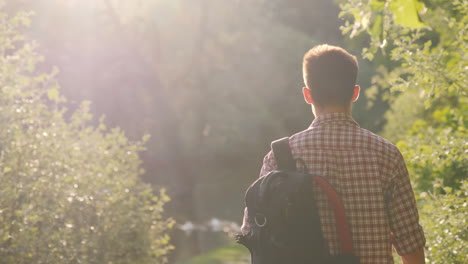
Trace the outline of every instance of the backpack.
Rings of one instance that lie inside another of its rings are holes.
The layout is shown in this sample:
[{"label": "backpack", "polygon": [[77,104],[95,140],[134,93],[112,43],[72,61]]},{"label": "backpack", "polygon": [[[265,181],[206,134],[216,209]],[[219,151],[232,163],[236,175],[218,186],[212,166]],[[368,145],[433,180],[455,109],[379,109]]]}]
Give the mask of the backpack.
[{"label": "backpack", "polygon": [[[299,159],[303,166],[303,171],[296,171],[296,162],[293,158],[289,145],[289,137],[272,142],[271,147],[277,163],[277,169],[255,181],[247,190],[245,196],[245,204],[248,210],[248,223],[251,231],[246,235],[238,234],[236,238],[237,242],[250,250],[252,264],[359,264],[359,260],[354,254],[350,235],[343,206],[337,194],[333,188],[325,179],[320,176],[308,173],[304,162]],[[322,232],[319,213],[314,200],[314,194],[313,187],[315,183],[324,191],[334,210],[341,247],[342,254],[338,256],[330,256]]]}]

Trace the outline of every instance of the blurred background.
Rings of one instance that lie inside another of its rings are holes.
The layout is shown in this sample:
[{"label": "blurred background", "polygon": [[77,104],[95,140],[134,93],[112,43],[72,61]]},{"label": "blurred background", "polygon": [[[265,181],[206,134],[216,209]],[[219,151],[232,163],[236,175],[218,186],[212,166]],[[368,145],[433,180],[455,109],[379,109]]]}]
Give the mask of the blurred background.
[{"label": "blurred background", "polygon": [[[271,141],[306,129],[313,119],[310,108],[302,99],[302,56],[312,46],[325,43],[341,46],[357,56],[360,64],[359,82],[364,93],[353,108],[353,116],[362,127],[381,134],[391,115],[384,115],[391,105],[389,85],[382,84],[382,64],[390,70],[400,65],[383,52],[371,61],[362,59],[362,48],[373,43],[373,38],[367,34],[343,35],[341,29],[350,28],[346,16],[338,17],[345,4],[363,1],[327,0],[234,0],[230,1],[208,0],[6,0],[2,11],[12,15],[19,11],[32,11],[31,25],[22,32],[38,44],[37,51],[46,59],[38,65],[38,70],[48,72],[57,67],[61,93],[68,99],[64,104],[68,109],[77,109],[83,100],[91,101],[90,110],[94,117],[93,124],[98,125],[99,117],[108,127],[120,127],[130,140],[140,140],[146,133],[151,136],[144,151],[140,155],[144,172],[140,177],[155,190],[165,189],[171,201],[165,205],[164,214],[177,222],[170,234],[174,247],[169,256],[169,263],[176,263],[230,243],[242,220],[244,191],[258,176],[264,155],[268,152]],[[396,143],[413,123],[414,119],[405,124],[394,122],[392,129],[387,129],[390,140]],[[437,32],[432,31],[426,39],[441,39]],[[378,4],[386,1],[369,1]],[[431,9],[430,1],[424,1]]]},{"label": "blurred background", "polygon": [[[149,1],[18,0],[7,2],[6,9],[12,12],[19,10],[33,11],[32,23],[26,34],[37,42],[39,51],[46,59],[40,67],[47,71],[56,65],[59,70],[58,79],[69,108],[75,108],[84,100],[91,100],[91,112],[97,117],[104,116],[106,125],[121,127],[131,139],[139,139],[146,133],[152,135],[143,156],[144,180],[157,188],[165,188],[172,201],[166,206],[167,213],[182,224],[188,221],[198,224],[207,223],[213,218],[241,223],[244,191],[258,175],[262,162],[272,140],[295,133],[308,127],[313,119],[310,108],[302,99],[302,55],[313,46],[324,43],[341,46],[345,45],[339,26],[343,23],[338,19],[339,7],[332,1],[298,1],[277,0],[271,1],[163,0]],[[211,236],[208,240],[203,233],[195,232],[187,238],[180,234],[181,239],[174,239],[177,254],[185,255],[184,248],[190,239],[196,240],[187,251],[199,253],[220,243]],[[375,131],[382,127],[384,106],[376,112],[365,108],[365,99],[355,108],[356,118],[362,126]],[[364,61],[359,82],[365,87],[372,74]]]}]

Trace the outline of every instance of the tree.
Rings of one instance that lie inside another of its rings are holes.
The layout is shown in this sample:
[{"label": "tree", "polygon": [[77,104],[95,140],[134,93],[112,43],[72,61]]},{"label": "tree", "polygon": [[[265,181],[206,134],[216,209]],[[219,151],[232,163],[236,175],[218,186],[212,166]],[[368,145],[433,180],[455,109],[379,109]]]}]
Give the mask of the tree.
[{"label": "tree", "polygon": [[107,129],[102,121],[95,127],[88,124],[92,117],[89,111],[89,103],[83,103],[77,111],[70,113],[62,106],[66,98],[60,95],[55,70],[50,74],[42,73],[35,69],[42,59],[35,51],[35,43],[28,41],[18,30],[30,22],[28,13],[21,12],[13,16],[0,12],[0,124],[2,128],[0,132],[0,263],[166,263],[166,255],[171,249],[167,233],[172,224],[172,220],[162,218],[163,206],[169,199],[163,192],[155,196],[151,187],[141,182],[138,176],[142,174],[140,154],[144,149],[145,138],[138,142],[130,142],[120,129]]},{"label": "tree", "polygon": [[[468,227],[465,220],[467,212],[466,201],[467,191],[468,161],[466,157],[468,114],[468,71],[467,41],[468,19],[468,2],[464,0],[446,1],[439,0],[425,1],[410,0],[406,1],[350,0],[342,4],[342,16],[349,18],[342,30],[351,37],[364,33],[369,35],[369,45],[363,49],[363,56],[372,60],[376,54],[389,57],[393,65],[381,65],[370,92],[380,89],[393,91],[390,100],[391,108],[386,116],[387,122],[384,132],[387,136],[396,141],[407,161],[410,174],[415,185],[421,212],[421,217],[427,234],[427,258],[430,263],[465,263],[467,254]],[[434,208],[440,208],[435,216]],[[450,241],[450,246],[446,245],[444,241]]]}]

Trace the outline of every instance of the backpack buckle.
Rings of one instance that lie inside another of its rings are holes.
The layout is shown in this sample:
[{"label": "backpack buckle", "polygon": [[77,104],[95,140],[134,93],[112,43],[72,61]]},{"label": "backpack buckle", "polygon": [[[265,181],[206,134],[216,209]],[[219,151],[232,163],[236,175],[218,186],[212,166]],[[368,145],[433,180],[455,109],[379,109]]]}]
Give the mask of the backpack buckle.
[{"label": "backpack buckle", "polygon": [[[254,218],[255,224],[259,227],[264,227],[267,223],[267,218],[262,214],[256,214]],[[263,219],[262,223],[260,225],[258,220],[257,217],[259,216],[261,216]]]}]

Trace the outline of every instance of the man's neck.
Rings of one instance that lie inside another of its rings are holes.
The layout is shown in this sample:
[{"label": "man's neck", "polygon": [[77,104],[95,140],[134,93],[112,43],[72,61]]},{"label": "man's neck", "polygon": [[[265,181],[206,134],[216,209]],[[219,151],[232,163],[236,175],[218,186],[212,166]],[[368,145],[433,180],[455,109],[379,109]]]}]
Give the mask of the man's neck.
[{"label": "man's neck", "polygon": [[351,105],[347,106],[349,107],[337,106],[317,107],[313,107],[313,111],[314,115],[316,118],[323,115],[331,113],[343,113],[347,115],[351,116],[352,111],[351,110]]}]

